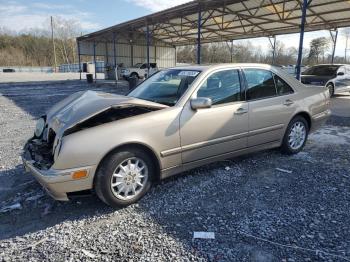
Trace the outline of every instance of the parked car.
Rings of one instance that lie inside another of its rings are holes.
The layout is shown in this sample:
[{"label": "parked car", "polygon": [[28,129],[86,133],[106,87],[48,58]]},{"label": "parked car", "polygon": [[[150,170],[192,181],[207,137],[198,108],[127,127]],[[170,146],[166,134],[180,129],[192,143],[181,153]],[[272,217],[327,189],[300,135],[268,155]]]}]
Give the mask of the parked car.
[{"label": "parked car", "polygon": [[[147,63],[138,63],[133,66],[129,68],[123,68],[121,71],[122,77],[126,78],[133,77],[142,78],[147,77],[148,72],[148,68]],[[150,76],[154,74],[154,73],[158,71],[158,67],[156,63],[150,63],[149,70],[149,74]]]},{"label": "parked car", "polygon": [[75,93],[54,106],[42,117],[38,120],[34,135],[24,147],[23,161],[26,169],[32,173],[54,199],[67,201],[71,195],[76,195],[87,190],[94,190],[102,201],[112,206],[124,206],[136,202],[146,193],[154,182],[211,162],[269,148],[280,148],[285,154],[295,154],[303,149],[309,133],[319,127],[330,116],[328,88],[320,87],[306,87],[294,78],[274,67],[257,64],[228,64],[212,66],[192,66],[166,69],[155,74],[146,80],[126,96],[89,91]]},{"label": "parked car", "polygon": [[3,73],[11,73],[15,72],[15,69],[11,68],[5,68],[1,71],[3,71]]},{"label": "parked car", "polygon": [[329,90],[331,96],[337,93],[342,92],[350,91],[350,65],[336,64],[325,64],[323,65],[319,65],[313,66],[308,69],[304,71],[301,77],[301,82],[308,85],[315,85],[326,86]]}]

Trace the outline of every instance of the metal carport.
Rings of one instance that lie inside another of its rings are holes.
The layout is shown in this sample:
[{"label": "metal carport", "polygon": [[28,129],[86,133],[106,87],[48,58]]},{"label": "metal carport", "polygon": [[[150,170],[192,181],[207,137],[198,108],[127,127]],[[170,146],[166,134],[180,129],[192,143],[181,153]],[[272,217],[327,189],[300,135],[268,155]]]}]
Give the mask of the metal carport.
[{"label": "metal carport", "polygon": [[[103,42],[112,44],[115,58],[115,47],[118,43],[119,38],[131,41],[143,39],[145,45],[147,62],[150,62],[150,49],[151,43],[169,46],[197,45],[197,63],[201,64],[201,43],[207,43],[259,37],[272,37],[283,34],[300,33],[300,39],[297,66],[297,77],[300,78],[300,68],[302,61],[303,38],[305,31],[328,30],[336,30],[340,27],[350,26],[350,0],[247,0],[243,1],[233,0],[197,0],[123,23],[77,38],[78,50],[83,46],[90,51],[90,55],[94,54],[97,43]],[[335,49],[336,39],[334,35],[333,40]],[[86,48],[89,43],[92,48]]]}]

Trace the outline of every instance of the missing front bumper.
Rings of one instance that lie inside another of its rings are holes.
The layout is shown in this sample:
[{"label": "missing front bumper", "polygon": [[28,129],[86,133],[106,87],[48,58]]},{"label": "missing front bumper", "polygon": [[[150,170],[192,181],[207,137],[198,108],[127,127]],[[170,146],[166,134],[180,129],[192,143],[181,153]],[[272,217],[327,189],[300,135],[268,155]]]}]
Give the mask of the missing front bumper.
[{"label": "missing front bumper", "polygon": [[[22,161],[27,172],[30,172],[43,187],[47,191],[50,196],[57,200],[64,201],[69,200],[67,193],[93,189],[93,177],[97,166],[88,166],[61,170],[57,170],[52,168],[46,169],[46,167],[40,168],[42,165],[32,158],[33,152],[32,153],[26,144],[22,157]],[[73,179],[72,175],[76,172],[83,170],[87,172],[87,176],[81,179]]]}]

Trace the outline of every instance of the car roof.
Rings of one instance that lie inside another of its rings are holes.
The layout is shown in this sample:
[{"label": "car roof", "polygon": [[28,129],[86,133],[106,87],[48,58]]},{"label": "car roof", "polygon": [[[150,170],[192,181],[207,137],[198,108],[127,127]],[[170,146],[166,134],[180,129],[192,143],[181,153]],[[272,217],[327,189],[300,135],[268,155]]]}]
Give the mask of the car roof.
[{"label": "car roof", "polygon": [[253,67],[265,69],[269,69],[273,66],[267,64],[253,63],[226,63],[222,64],[218,64],[212,65],[208,64],[200,65],[195,65],[181,66],[169,68],[170,69],[190,70],[201,71],[213,70],[218,69],[234,67]]},{"label": "car roof", "polygon": [[344,66],[348,64],[316,64],[318,65],[314,65],[311,67],[324,66]]}]

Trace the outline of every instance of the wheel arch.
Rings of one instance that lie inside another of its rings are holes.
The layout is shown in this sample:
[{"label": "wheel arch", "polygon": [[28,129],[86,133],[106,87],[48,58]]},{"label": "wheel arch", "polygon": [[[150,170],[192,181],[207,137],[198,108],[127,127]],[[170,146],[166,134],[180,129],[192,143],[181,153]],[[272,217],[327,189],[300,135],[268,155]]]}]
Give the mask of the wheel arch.
[{"label": "wheel arch", "polygon": [[95,185],[96,174],[104,161],[109,156],[114,153],[122,150],[136,148],[141,150],[145,152],[151,157],[153,162],[155,166],[156,174],[154,178],[156,180],[160,180],[161,166],[160,162],[161,163],[159,158],[153,149],[147,145],[144,144],[139,142],[129,142],[131,143],[127,143],[119,145],[113,148],[104,155],[99,162],[97,166],[94,178],[93,184]]},{"label": "wheel arch", "polygon": [[329,84],[333,85],[334,88],[335,86],[335,81],[333,80],[329,80],[326,84],[325,86],[328,86]]},{"label": "wheel arch", "polygon": [[295,118],[296,117],[300,116],[304,118],[307,121],[309,130],[311,130],[312,126],[312,120],[310,114],[305,111],[300,111],[302,112],[298,112],[296,115],[295,114],[291,120]]},{"label": "wheel arch", "polygon": [[139,78],[140,78],[139,73],[135,71],[134,71],[130,73],[130,76],[134,75],[138,77]]}]

